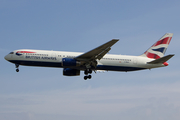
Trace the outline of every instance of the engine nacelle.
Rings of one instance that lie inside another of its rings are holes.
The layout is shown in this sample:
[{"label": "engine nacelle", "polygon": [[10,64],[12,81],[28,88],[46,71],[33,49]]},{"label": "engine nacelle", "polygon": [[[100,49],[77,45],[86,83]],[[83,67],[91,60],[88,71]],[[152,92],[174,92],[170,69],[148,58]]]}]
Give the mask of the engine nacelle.
[{"label": "engine nacelle", "polygon": [[68,66],[66,67],[75,66],[80,66],[80,62],[74,59],[70,58],[63,58],[62,61],[62,66]]},{"label": "engine nacelle", "polygon": [[77,69],[65,68],[63,70],[63,75],[68,76],[79,76],[80,74],[80,70]]}]

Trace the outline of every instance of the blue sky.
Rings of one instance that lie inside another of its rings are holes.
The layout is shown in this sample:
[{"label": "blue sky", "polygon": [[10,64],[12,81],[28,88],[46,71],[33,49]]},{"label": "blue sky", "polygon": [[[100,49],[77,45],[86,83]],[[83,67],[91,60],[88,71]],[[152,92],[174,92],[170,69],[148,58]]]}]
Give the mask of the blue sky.
[{"label": "blue sky", "polygon": [[[175,120],[179,120],[180,114],[180,91],[179,87],[180,85],[179,76],[180,71],[178,63],[180,58],[179,52],[180,36],[179,24],[180,18],[179,14],[180,8],[180,1],[174,0],[169,1],[155,0],[148,1],[132,0],[115,0],[111,1],[105,0],[71,0],[67,1],[63,0],[8,0],[0,0],[0,49],[1,57],[0,61],[1,65],[0,70],[0,120],[51,120],[49,119],[57,120],[61,119],[66,120],[74,119],[75,120],[83,119],[90,120],[107,120],[111,119],[142,120],[146,119],[149,120],[167,120],[171,119]],[[4,60],[4,56],[13,50],[25,48],[34,49],[69,51],[86,52],[114,38],[121,40],[113,46],[110,52],[111,54],[140,55],[146,50],[155,42],[167,32],[174,33],[174,35],[166,53],[167,54],[176,54],[169,62],[169,67],[126,73],[120,72],[93,73],[93,80],[83,81],[83,71],[79,77],[66,77],[62,75],[62,69],[54,68],[45,68],[20,66],[20,72],[16,74],[14,65]]]}]

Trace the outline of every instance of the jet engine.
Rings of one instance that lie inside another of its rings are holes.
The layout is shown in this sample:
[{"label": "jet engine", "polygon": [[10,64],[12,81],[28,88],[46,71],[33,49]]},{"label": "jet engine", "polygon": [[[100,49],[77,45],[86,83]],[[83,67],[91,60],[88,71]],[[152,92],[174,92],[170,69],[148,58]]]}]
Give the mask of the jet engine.
[{"label": "jet engine", "polygon": [[77,69],[65,68],[63,70],[63,75],[68,76],[79,76],[80,74],[80,70]]},{"label": "jet engine", "polygon": [[62,61],[62,66],[68,66],[66,67],[75,66],[80,66],[80,62],[74,59],[70,58],[63,58]]}]

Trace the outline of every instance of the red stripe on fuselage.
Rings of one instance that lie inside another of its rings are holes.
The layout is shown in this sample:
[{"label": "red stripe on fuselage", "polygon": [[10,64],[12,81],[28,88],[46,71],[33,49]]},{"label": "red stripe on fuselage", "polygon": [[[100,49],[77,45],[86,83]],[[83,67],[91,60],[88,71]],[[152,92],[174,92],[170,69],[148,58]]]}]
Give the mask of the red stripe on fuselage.
[{"label": "red stripe on fuselage", "polygon": [[16,53],[35,53],[37,52],[25,51],[19,51]]}]

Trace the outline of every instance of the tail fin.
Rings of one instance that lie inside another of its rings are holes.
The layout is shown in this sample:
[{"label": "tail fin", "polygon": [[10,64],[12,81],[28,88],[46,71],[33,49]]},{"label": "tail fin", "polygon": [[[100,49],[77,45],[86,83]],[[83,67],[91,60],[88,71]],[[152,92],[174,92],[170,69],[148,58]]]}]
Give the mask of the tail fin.
[{"label": "tail fin", "polygon": [[141,56],[155,59],[159,59],[159,58],[163,57],[170,42],[172,38],[173,34],[174,33],[167,33],[162,37],[154,44],[145,52]]}]

